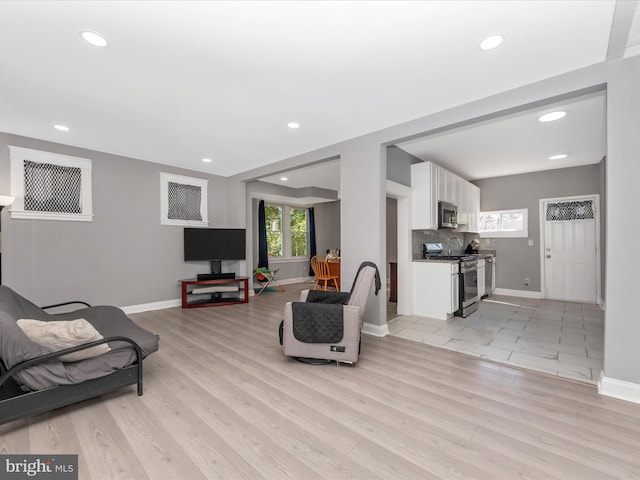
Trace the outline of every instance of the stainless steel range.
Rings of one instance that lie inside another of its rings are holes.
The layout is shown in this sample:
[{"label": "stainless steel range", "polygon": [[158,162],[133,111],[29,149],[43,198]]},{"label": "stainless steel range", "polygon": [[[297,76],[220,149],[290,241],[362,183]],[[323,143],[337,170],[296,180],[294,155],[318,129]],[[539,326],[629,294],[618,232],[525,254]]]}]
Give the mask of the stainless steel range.
[{"label": "stainless steel range", "polygon": [[460,309],[454,314],[458,316],[466,317],[478,309],[480,298],[479,299],[478,284],[477,259],[473,256],[463,256],[459,259],[460,263]]},{"label": "stainless steel range", "polygon": [[443,253],[443,243],[425,243],[423,246],[423,255],[425,259],[442,259],[457,260],[459,263],[459,300],[460,307],[455,313],[456,316],[466,317],[478,309],[480,299],[478,293],[478,282],[477,259],[474,255],[455,254],[450,251]]}]

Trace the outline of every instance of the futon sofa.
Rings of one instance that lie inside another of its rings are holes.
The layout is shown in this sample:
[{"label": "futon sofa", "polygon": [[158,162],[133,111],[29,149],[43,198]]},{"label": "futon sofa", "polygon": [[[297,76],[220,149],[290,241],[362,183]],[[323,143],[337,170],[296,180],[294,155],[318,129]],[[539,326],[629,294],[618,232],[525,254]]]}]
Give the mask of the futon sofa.
[{"label": "futon sofa", "polygon": [[[82,302],[68,302],[84,304],[84,308],[65,313],[51,314],[46,311],[49,307],[40,308],[6,286],[0,286],[0,424],[40,413],[96,396],[126,385],[138,384],[138,395],[142,395],[142,359],[159,349],[159,337],[137,325],[119,308],[108,306],[90,307]],[[48,340],[61,337],[73,345],[62,349],[50,346]],[[94,335],[84,342],[88,330]]]}]

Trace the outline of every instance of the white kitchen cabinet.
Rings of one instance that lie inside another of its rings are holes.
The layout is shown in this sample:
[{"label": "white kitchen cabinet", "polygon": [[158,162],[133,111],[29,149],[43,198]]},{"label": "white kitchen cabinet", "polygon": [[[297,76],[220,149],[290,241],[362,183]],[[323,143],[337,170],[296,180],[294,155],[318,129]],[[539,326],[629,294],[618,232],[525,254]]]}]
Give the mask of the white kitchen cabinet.
[{"label": "white kitchen cabinet", "polygon": [[437,212],[438,204],[438,172],[440,168],[431,162],[424,162],[411,165],[412,201],[412,229],[416,230],[433,229],[437,229],[438,225],[438,216]]},{"label": "white kitchen cabinet", "polygon": [[458,209],[458,222],[460,226],[459,231],[478,232],[478,227],[480,200],[480,188],[430,161],[411,165],[412,201],[412,230],[437,229],[438,219],[438,201],[443,201],[454,204]]},{"label": "white kitchen cabinet", "polygon": [[461,200],[458,206],[458,215],[459,231],[472,232],[477,232],[478,229],[480,198],[480,189],[475,185],[462,179],[461,192],[462,190]]},{"label": "white kitchen cabinet", "polygon": [[461,178],[454,174],[442,168],[438,168],[438,188],[437,199],[441,201],[447,202],[457,206],[458,195],[461,185]]},{"label": "white kitchen cabinet", "polygon": [[469,182],[462,181],[460,191],[459,200],[457,204],[458,208],[458,222],[460,231],[467,231],[470,218],[470,211]]},{"label": "white kitchen cabinet", "polygon": [[468,198],[468,216],[467,231],[472,232],[479,232],[480,206],[480,188],[474,184],[468,183],[468,188],[467,192]]},{"label": "white kitchen cabinet", "polygon": [[441,320],[448,320],[459,307],[459,267],[458,262],[436,261],[413,262],[413,314]]},{"label": "white kitchen cabinet", "polygon": [[452,203],[458,207],[458,218],[457,216],[458,223],[466,223],[464,216],[467,210],[464,208],[466,194],[467,184],[468,182],[460,177],[456,177],[456,184],[455,188],[456,192],[455,201]]},{"label": "white kitchen cabinet", "polygon": [[478,259],[477,267],[478,289],[478,297],[481,298],[485,295],[486,291],[485,270],[485,259]]},{"label": "white kitchen cabinet", "polygon": [[496,286],[496,262],[495,256],[493,262],[491,265],[492,270],[491,281],[491,285],[486,285],[486,290],[488,290],[488,293],[492,293],[495,290]]}]

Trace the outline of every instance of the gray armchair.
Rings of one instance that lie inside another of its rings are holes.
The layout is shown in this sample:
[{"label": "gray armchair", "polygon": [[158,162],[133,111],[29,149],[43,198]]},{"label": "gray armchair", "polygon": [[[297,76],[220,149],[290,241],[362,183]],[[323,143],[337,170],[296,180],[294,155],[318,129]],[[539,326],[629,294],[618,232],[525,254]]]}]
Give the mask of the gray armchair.
[{"label": "gray armchair", "polygon": [[360,352],[360,342],[364,311],[371,287],[375,280],[375,294],[377,295],[381,287],[380,277],[376,265],[370,262],[364,262],[360,266],[350,292],[341,292],[305,290],[301,293],[300,302],[289,302],[285,305],[283,322],[281,323],[280,340],[285,355],[307,363],[329,363],[333,362],[354,364],[357,360]]}]

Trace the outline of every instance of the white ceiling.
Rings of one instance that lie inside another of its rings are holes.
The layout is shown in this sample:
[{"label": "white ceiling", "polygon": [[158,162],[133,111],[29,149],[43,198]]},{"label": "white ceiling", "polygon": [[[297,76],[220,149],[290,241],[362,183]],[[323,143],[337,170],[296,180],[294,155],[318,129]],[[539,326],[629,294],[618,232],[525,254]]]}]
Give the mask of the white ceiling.
[{"label": "white ceiling", "polygon": [[293,188],[300,188],[309,186],[312,181],[312,186],[329,189],[330,190],[339,191],[340,169],[339,160],[332,160],[323,163],[286,172],[261,178],[260,181],[276,184]]},{"label": "white ceiling", "polygon": [[[606,60],[616,3],[609,0],[519,1],[432,1],[426,2],[374,1],[299,2],[151,1],[4,1],[0,2],[0,131],[227,176],[545,78]],[[111,44],[100,50],[83,42],[78,34],[85,29],[102,33]],[[502,47],[486,53],[477,47],[481,39],[496,32],[506,35]],[[55,131],[53,124],[69,125],[70,132]],[[291,120],[302,124],[296,131],[286,128]],[[627,53],[634,47],[626,27]],[[209,165],[200,160],[205,157],[215,160]]]},{"label": "white ceiling", "polygon": [[[425,161],[431,161],[470,180],[599,163],[606,153],[606,97],[604,91],[587,96],[538,108],[426,137],[419,141],[397,144],[400,148]],[[537,120],[540,115],[558,110],[568,112],[565,117],[554,122],[542,123]],[[558,154],[568,154],[567,158],[559,160],[550,160],[549,157]]]}]

